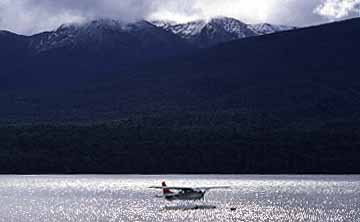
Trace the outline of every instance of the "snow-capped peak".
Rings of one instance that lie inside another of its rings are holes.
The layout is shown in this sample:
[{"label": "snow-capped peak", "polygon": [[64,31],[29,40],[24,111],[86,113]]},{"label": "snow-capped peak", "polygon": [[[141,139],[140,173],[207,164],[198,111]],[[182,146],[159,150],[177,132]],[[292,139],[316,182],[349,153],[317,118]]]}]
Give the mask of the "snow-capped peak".
[{"label": "snow-capped peak", "polygon": [[156,26],[161,28],[166,29],[171,26],[173,26],[179,24],[178,22],[170,20],[153,20],[149,22]]},{"label": "snow-capped peak", "polygon": [[202,29],[206,26],[207,22],[204,20],[198,20],[186,23],[183,23],[179,24],[175,22],[171,21],[161,21],[157,20],[152,22],[154,25],[163,29],[171,32],[179,36],[184,39],[188,39],[200,33]]},{"label": "snow-capped peak", "polygon": [[235,35],[239,38],[243,38],[253,36],[254,34],[248,27],[248,25],[236,19],[227,17],[215,17],[210,20],[208,24],[213,26],[215,25],[219,26],[225,30],[227,32]]},{"label": "snow-capped peak", "polygon": [[75,23],[65,24],[61,25],[58,29],[55,30],[55,32],[62,32],[66,31],[73,32],[77,31],[86,32],[99,32],[108,30],[119,31],[127,32],[135,30],[140,30],[149,28],[153,28],[154,26],[153,24],[144,20],[128,23],[122,22],[118,20],[112,19],[96,19],[98,20],[93,20],[83,23]]},{"label": "snow-capped peak", "polygon": [[296,29],[296,27],[290,26],[281,25],[277,25],[266,23],[261,23],[259,24],[249,25],[249,28],[253,30],[253,31],[259,35],[270,34],[278,32],[287,31]]},{"label": "snow-capped peak", "polygon": [[201,47],[206,47],[223,42],[254,36],[268,34],[295,29],[295,27],[279,25],[274,25],[267,23],[258,24],[252,25],[244,23],[236,19],[228,17],[221,16],[215,17],[205,20],[197,20],[190,22],[181,24],[177,24],[167,21],[154,21],[153,24],[157,26],[173,33],[184,39]]},{"label": "snow-capped peak", "polygon": [[[216,17],[206,20],[196,20],[191,22],[180,24],[172,24],[166,21],[155,21],[153,24],[159,27],[163,28],[176,34],[183,38],[188,39],[199,34],[206,28],[219,28],[223,29],[227,32],[236,33],[240,38],[245,36],[243,32],[244,29],[248,29],[246,24],[239,21],[235,19],[226,17]],[[250,30],[246,30],[247,32]]]},{"label": "snow-capped peak", "polygon": [[127,45],[122,42],[133,41],[147,41],[147,38],[154,38],[154,36],[168,34],[148,21],[142,20],[139,21],[126,23],[115,19],[99,19],[80,23],[71,23],[62,25],[54,31],[42,33],[32,37],[30,44],[30,48],[34,48],[36,53],[48,51],[57,48],[83,48],[99,50],[105,47],[111,48],[112,46]]},{"label": "snow-capped peak", "polygon": [[210,19],[204,20],[197,20],[190,22],[182,24],[178,24],[172,25],[166,22],[162,22],[156,21],[155,25],[173,33],[186,40],[201,47],[207,47],[219,43],[252,36],[256,35],[252,30],[248,28],[247,24],[235,19],[226,17],[215,17]]},{"label": "snow-capped peak", "polygon": [[31,46],[35,48],[37,52],[41,52],[53,49],[67,46],[74,47],[82,42],[91,41],[98,43],[106,41],[105,35],[113,35],[123,33],[131,32],[137,30],[144,29],[147,27],[154,27],[152,24],[145,21],[140,21],[132,23],[125,23],[118,20],[112,19],[108,19],[105,18],[101,19],[93,20],[81,23],[74,23],[64,24],[55,30],[51,32],[46,33],[40,38],[35,38],[31,44]]},{"label": "snow-capped peak", "polygon": [[143,20],[130,23],[126,23],[118,20],[105,18],[79,23],[72,23],[62,25],[54,31],[42,33],[33,37],[30,46],[37,52],[47,51],[55,48],[70,47],[75,47],[80,45],[78,44],[88,43],[92,45],[102,44],[97,47],[101,48],[104,45],[118,44],[116,41],[123,39],[130,39],[129,34],[143,38],[147,38],[150,33],[155,33],[155,35],[163,35],[158,32],[160,28],[176,35],[189,43],[197,45],[199,47],[208,47],[220,43],[243,38],[294,29],[294,27],[276,25],[272,25],[267,23],[252,25],[248,25],[236,19],[227,17],[215,17],[207,20],[197,20],[182,24],[178,24],[172,21],[156,21],[150,22]]},{"label": "snow-capped peak", "polygon": [[186,38],[193,36],[200,33],[201,31],[206,25],[207,24],[205,20],[198,20],[196,21],[191,22],[184,24],[180,24],[173,26],[170,28],[173,33],[178,34]]}]

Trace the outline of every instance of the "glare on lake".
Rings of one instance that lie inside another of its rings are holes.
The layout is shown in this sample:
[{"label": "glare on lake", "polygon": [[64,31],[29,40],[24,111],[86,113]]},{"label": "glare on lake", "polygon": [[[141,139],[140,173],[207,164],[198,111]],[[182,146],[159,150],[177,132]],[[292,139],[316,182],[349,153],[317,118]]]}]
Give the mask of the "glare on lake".
[{"label": "glare on lake", "polygon": [[[135,175],[114,175],[110,176],[82,175],[72,176],[0,176],[0,221],[9,222],[75,221],[79,222],[84,221],[242,221],[246,222],[271,221],[360,221],[360,176],[254,176],[228,175],[224,176],[208,175],[141,176]],[[162,199],[155,198],[161,191],[149,189],[149,186],[159,185],[165,179],[169,186],[231,186],[231,189],[209,191],[204,201],[196,202],[168,202]],[[184,206],[190,205],[207,206],[216,206],[216,209],[209,209],[185,210]]]}]

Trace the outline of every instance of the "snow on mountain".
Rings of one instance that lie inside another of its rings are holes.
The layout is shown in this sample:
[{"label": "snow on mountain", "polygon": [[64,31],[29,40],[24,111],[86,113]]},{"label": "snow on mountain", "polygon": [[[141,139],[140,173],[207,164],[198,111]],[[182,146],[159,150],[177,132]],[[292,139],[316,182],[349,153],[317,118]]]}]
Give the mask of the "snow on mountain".
[{"label": "snow on mountain", "polygon": [[110,31],[114,32],[123,30],[123,24],[114,20],[102,19],[88,22],[81,24],[74,23],[61,25],[58,29],[50,32],[46,32],[42,33],[32,36],[32,40],[30,44],[30,47],[35,49],[38,52],[42,52],[47,51],[58,48],[67,47],[75,47],[82,42],[92,40],[96,40],[101,43],[104,32]]},{"label": "snow on mountain", "polygon": [[244,38],[252,36],[254,36],[254,34],[251,29],[248,28],[248,25],[238,20],[232,18],[222,17],[219,17],[211,19],[208,25],[213,27],[215,28],[219,28],[219,27],[224,29],[224,31],[235,35],[238,38]]},{"label": "snow on mountain", "polygon": [[125,67],[139,62],[143,62],[182,54],[194,49],[191,45],[176,35],[152,24],[144,20],[131,23],[124,23],[116,20],[106,19],[101,19],[79,24],[66,24],[53,31],[42,33],[29,37],[29,48],[30,54],[34,57],[41,57],[61,66],[76,66],[73,64],[82,64],[78,69],[96,66],[98,70],[109,72],[115,67]]},{"label": "snow on mountain", "polygon": [[149,22],[144,20],[131,23],[126,23],[112,19],[100,19],[81,23],[65,24],[53,31],[41,33],[30,37],[30,48],[39,53],[61,48],[82,48],[86,50],[94,50],[99,51],[107,48],[120,49],[125,49],[130,45],[140,44],[155,45],[167,45],[167,48],[171,48],[169,43],[183,41],[202,48],[210,47],[217,44],[248,37],[295,29],[295,27],[268,24],[268,23],[249,25],[235,19],[226,17],[216,17],[208,20],[198,20],[182,24],[178,24],[172,21],[155,21]]},{"label": "snow on mountain", "polygon": [[208,23],[204,20],[196,20],[198,21],[188,22],[190,23],[171,25],[167,26],[167,30],[172,32],[185,39],[189,39],[199,34],[207,24]]},{"label": "snow on mountain", "polygon": [[223,17],[217,17],[207,20],[198,20],[182,24],[176,24],[165,21],[157,21],[153,22],[153,24],[166,30],[170,31],[184,39],[198,46],[203,47],[208,47],[220,43],[238,39],[284,31],[295,29],[295,27],[284,26],[280,25],[274,25],[266,23],[253,25],[246,24],[238,20],[233,18]]},{"label": "snow on mountain", "polygon": [[160,35],[162,30],[147,21],[140,21],[132,23],[124,23],[117,20],[109,19],[99,19],[80,24],[64,24],[54,31],[42,33],[32,36],[32,40],[30,46],[35,49],[37,53],[51,50],[57,48],[70,47],[68,48],[80,47],[85,44],[89,45],[93,48],[99,48],[109,46],[109,47],[122,45],[126,48],[125,43],[132,41],[137,38],[134,34],[142,31],[147,32],[151,31],[156,32]]},{"label": "snow on mountain", "polygon": [[279,32],[292,30],[296,29],[296,27],[290,26],[279,25],[275,25],[267,23],[261,23],[259,24],[249,25],[249,28],[259,35],[271,34],[274,33]]},{"label": "snow on mountain", "polygon": [[217,17],[209,20],[198,20],[182,24],[170,24],[165,21],[159,21],[152,23],[158,26],[177,35],[191,43],[196,45],[200,47],[209,47],[220,43],[256,35],[252,30],[248,28],[248,25],[237,20],[232,18],[224,17]]},{"label": "snow on mountain", "polygon": [[152,20],[151,23],[156,26],[164,29],[168,29],[170,26],[174,26],[178,24],[180,24],[176,22],[171,20]]}]

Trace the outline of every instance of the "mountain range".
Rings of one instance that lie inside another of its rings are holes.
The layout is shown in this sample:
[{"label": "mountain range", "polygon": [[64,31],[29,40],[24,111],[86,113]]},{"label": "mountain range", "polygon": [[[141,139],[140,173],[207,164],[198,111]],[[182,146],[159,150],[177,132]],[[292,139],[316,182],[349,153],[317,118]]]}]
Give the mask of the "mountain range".
[{"label": "mountain range", "polygon": [[92,21],[81,25],[65,25],[54,31],[28,37],[0,31],[1,62],[0,83],[0,138],[1,172],[12,173],[192,173],[359,173],[360,115],[360,81],[358,59],[360,32],[360,18],[344,21],[264,35],[260,34],[270,32],[269,26],[265,24],[250,28],[243,25],[241,30],[251,33],[251,37],[234,40],[234,36],[241,37],[235,31],[224,35],[219,33],[230,29],[221,26],[213,32],[202,23],[198,36],[221,37],[219,43],[204,40],[197,43],[199,38],[191,35],[176,34],[167,27],[161,28],[149,22],[126,24],[111,20]]},{"label": "mountain range", "polygon": [[[304,110],[296,114],[301,116],[309,112],[315,115],[321,107],[334,111],[343,110],[352,111],[356,106],[356,86],[346,91],[339,91],[338,87],[333,88],[328,81],[338,85],[346,80],[343,74],[348,72],[349,86],[357,82],[355,74],[357,48],[357,19],[336,23],[276,33],[269,35],[258,35],[217,45],[203,49],[195,47],[181,35],[176,35],[167,27],[161,28],[145,21],[129,24],[106,19],[89,22],[81,25],[63,25],[56,30],[28,37],[2,31],[0,35],[2,70],[0,74],[1,96],[5,105],[2,111],[3,120],[10,116],[22,119],[22,114],[16,115],[11,113],[23,113],[31,117],[36,110],[44,110],[40,113],[45,117],[55,110],[62,110],[55,119],[61,119],[62,114],[76,119],[93,113],[108,113],[115,118],[134,112],[142,112],[146,110],[176,110],[180,109],[209,110],[214,106],[218,109],[243,108],[260,110],[264,112],[269,109],[277,112],[288,110],[289,114],[298,110]],[[235,24],[236,28],[225,25],[216,30],[236,30],[240,38],[240,30],[249,31],[243,23],[231,19],[221,22],[215,19],[208,24]],[[268,30],[268,24],[251,29]],[[306,92],[313,92],[322,89],[311,97]],[[207,30],[203,23],[198,30]],[[280,110],[280,100],[285,104]],[[313,88],[316,84],[320,84],[318,89]],[[293,82],[294,86],[285,84]],[[327,83],[319,83],[325,79]],[[67,114],[71,109],[73,114]]]},{"label": "mountain range", "polygon": [[279,32],[292,30],[296,29],[296,27],[268,24],[269,23],[258,24],[252,25],[246,24],[238,20],[233,18],[223,17],[217,17],[207,20],[198,20],[182,24],[178,24],[173,22],[159,21],[152,21],[155,25],[171,32],[186,40],[190,43],[202,48],[205,48],[213,46],[217,44],[239,39],[261,35],[274,33]]},{"label": "mountain range", "polygon": [[[53,31],[45,32],[29,36],[24,36],[5,31],[0,31],[0,45],[2,49],[0,53],[2,60],[2,73],[0,77],[1,81],[0,85],[9,87],[46,86],[51,82],[56,85],[71,78],[71,85],[92,79],[102,78],[105,74],[99,75],[99,73],[109,73],[115,70],[125,70],[132,66],[147,62],[153,62],[164,58],[184,55],[205,47],[210,47],[216,44],[247,37],[256,36],[255,25],[251,30],[249,26],[233,18],[213,18],[209,22],[199,21],[187,24],[179,24],[173,27],[161,26],[159,22],[140,21],[131,23],[125,23],[111,19],[101,19],[90,21],[80,24],[66,24]],[[287,28],[269,25],[262,32],[271,33],[270,29],[278,31],[286,30]],[[198,33],[193,32],[189,37],[184,35],[189,26],[199,31]]]},{"label": "mountain range", "polygon": [[[32,36],[21,36],[13,33],[5,32],[0,37],[0,44],[4,44],[5,51],[0,52],[0,56],[3,57],[3,68],[5,71],[0,74],[0,78],[5,79],[8,86],[21,86],[46,85],[50,82],[56,83],[67,81],[71,78],[74,83],[80,82],[86,79],[96,78],[99,73],[105,73],[138,63],[146,61],[151,61],[168,56],[175,56],[185,52],[189,52],[192,48],[180,38],[173,34],[157,27],[146,21],[141,21],[130,24],[125,24],[115,20],[105,19],[100,19],[82,24],[74,24],[64,25],[53,31],[40,33]],[[72,74],[77,72],[77,76]]]},{"label": "mountain range", "polygon": [[174,24],[173,22],[159,21],[153,21],[149,22],[145,20],[131,23],[124,23],[120,21],[112,19],[102,19],[94,20],[80,24],[80,23],[67,24],[61,25],[58,29],[29,36],[23,36],[13,33],[5,31],[0,31],[1,43],[4,44],[9,39],[16,41],[21,41],[14,48],[9,47],[16,44],[8,44],[8,50],[12,50],[15,52],[20,49],[22,54],[26,53],[36,55],[54,50],[65,49],[69,51],[74,50],[86,50],[92,52],[97,52],[104,53],[108,51],[118,51],[118,53],[132,47],[139,47],[131,52],[133,54],[137,53],[147,57],[147,48],[156,47],[156,51],[151,48],[152,54],[159,53],[178,55],[177,49],[186,47],[183,45],[190,42],[193,47],[209,47],[221,43],[248,37],[296,29],[296,27],[273,25],[265,23],[263,24],[249,25],[233,18],[219,17],[208,20],[199,20],[182,24]]}]

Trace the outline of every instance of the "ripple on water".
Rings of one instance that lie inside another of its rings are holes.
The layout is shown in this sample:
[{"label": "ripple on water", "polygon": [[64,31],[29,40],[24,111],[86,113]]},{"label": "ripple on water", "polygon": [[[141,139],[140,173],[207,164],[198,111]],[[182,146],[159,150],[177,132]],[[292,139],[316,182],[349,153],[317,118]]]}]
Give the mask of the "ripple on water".
[{"label": "ripple on water", "polygon": [[[1,176],[0,183],[0,221],[28,222],[69,221],[192,221],[257,221],[332,221],[337,222],[360,221],[360,176],[218,176],[200,175],[194,176],[97,176],[33,176],[29,177],[17,176]],[[168,180],[168,184],[180,186],[215,186],[230,185],[232,189],[211,191],[206,197],[205,205],[217,207],[214,209],[187,210],[174,208],[185,204],[176,202],[168,203],[161,199],[154,198],[158,191],[147,189],[147,187],[157,184],[164,179]],[[173,210],[168,210],[165,206],[169,206]],[[235,211],[229,210],[236,207]]]}]

